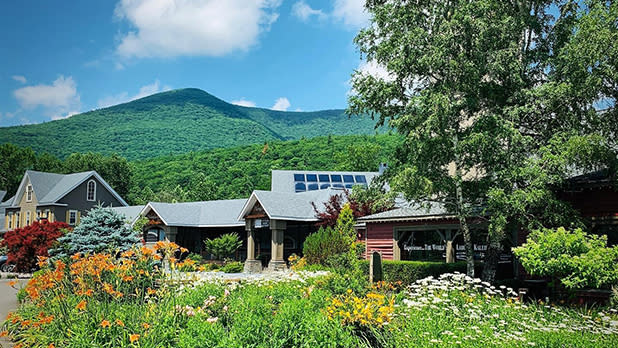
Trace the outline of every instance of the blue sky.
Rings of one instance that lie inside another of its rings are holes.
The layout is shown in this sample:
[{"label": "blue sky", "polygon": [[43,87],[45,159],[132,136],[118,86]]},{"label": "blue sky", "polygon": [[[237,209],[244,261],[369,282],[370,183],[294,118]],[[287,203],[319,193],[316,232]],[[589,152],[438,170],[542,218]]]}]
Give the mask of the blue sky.
[{"label": "blue sky", "polygon": [[200,88],[224,100],[245,105],[292,111],[299,110],[306,111],[346,107],[349,78],[354,69],[372,70],[362,62],[352,40],[360,28],[367,24],[367,16],[362,9],[363,0],[116,0],[112,1],[40,0],[15,1],[2,1],[0,5],[0,102],[0,126],[5,126],[44,122],[119,103],[169,89],[192,87]]}]

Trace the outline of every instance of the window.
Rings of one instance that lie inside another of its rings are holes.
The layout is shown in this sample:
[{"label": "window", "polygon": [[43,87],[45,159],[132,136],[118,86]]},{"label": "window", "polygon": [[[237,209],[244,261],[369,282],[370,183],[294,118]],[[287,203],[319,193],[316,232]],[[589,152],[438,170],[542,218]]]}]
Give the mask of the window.
[{"label": "window", "polygon": [[13,214],[12,212],[8,214],[8,228],[6,229],[11,230],[13,227]]},{"label": "window", "polygon": [[146,238],[145,242],[152,242],[163,241],[165,238],[165,233],[163,229],[159,228],[152,228],[147,231]]},{"label": "window", "polygon": [[31,221],[31,212],[29,211],[27,211],[26,214],[25,226],[29,226]]},{"label": "window", "polygon": [[26,192],[26,200],[27,202],[31,202],[32,200],[33,189],[31,184],[30,183],[27,187]]},{"label": "window", "polygon": [[36,210],[36,216],[37,220],[40,220],[41,218],[41,210]]},{"label": "window", "polygon": [[94,180],[90,180],[87,184],[87,201],[95,201],[96,197],[96,183]]},{"label": "window", "polygon": [[49,209],[45,209],[44,212],[43,218],[48,219],[49,219],[49,215],[50,211]]},{"label": "window", "polygon": [[21,214],[22,213],[18,212],[16,214],[16,226],[14,227],[19,228],[21,224],[20,218],[21,220]]},{"label": "window", "polygon": [[69,210],[69,215],[68,222],[66,222],[70,225],[76,225],[77,221],[77,216],[78,212],[75,210]]}]

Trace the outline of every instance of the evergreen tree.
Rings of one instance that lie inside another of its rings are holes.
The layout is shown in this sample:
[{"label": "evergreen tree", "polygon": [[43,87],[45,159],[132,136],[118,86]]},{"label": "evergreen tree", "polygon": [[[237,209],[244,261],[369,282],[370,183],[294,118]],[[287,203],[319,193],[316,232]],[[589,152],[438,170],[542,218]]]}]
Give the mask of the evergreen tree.
[{"label": "evergreen tree", "polygon": [[73,255],[77,253],[95,253],[107,251],[124,251],[140,241],[139,236],[127,225],[125,220],[122,215],[109,208],[98,206],[89,211],[88,215],[82,218],[80,222],[73,231],[58,239],[61,245],[58,249],[53,249],[52,255],[62,257]]}]

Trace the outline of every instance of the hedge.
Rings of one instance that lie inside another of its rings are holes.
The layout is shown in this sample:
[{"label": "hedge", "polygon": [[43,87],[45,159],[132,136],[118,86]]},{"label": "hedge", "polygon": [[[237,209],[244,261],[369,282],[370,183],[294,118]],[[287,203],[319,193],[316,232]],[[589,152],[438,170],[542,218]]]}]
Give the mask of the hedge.
[{"label": "hedge", "polygon": [[[451,263],[424,261],[395,261],[385,260],[382,262],[383,268],[384,280],[390,282],[401,281],[405,284],[411,284],[417,280],[430,276],[436,277],[444,273],[460,272],[465,274],[466,270],[466,263],[464,262]],[[361,263],[361,267],[364,273],[368,275],[369,269],[369,261],[364,259]]]}]

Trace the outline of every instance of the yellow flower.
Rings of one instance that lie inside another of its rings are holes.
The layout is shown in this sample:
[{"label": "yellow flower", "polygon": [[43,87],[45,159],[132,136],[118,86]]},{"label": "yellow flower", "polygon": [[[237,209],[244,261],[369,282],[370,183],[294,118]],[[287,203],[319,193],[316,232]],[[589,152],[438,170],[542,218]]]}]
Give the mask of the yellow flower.
[{"label": "yellow flower", "polygon": [[130,337],[130,342],[133,343],[139,339],[140,337],[140,335],[138,334],[131,334]]}]

